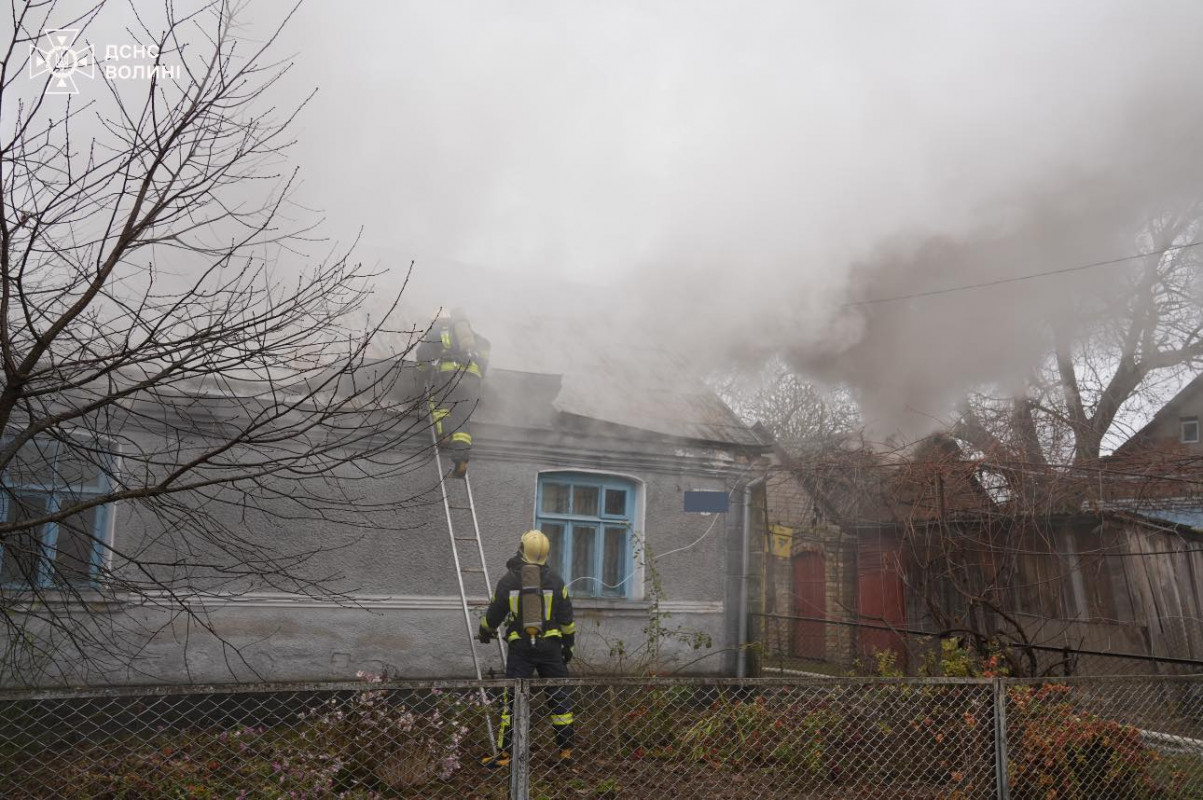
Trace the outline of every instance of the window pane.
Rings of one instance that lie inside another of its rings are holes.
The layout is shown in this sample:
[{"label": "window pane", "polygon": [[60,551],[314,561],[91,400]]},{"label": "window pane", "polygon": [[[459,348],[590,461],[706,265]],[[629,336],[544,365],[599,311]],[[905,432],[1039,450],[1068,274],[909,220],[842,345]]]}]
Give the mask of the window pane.
[{"label": "window pane", "polygon": [[540,526],[540,530],[546,535],[549,541],[549,554],[548,563],[561,572],[563,564],[564,525],[560,523],[543,522]]},{"label": "window pane", "polygon": [[545,483],[542,490],[542,502],[540,513],[563,514],[569,513],[570,507],[570,488],[567,484]]},{"label": "window pane", "polygon": [[598,516],[598,501],[599,489],[596,487],[584,486],[575,486],[573,492],[573,513],[577,515],[586,516]]},{"label": "window pane", "polygon": [[605,504],[604,508],[605,514],[615,516],[624,516],[627,512],[627,491],[616,489],[606,489],[605,494]]},{"label": "window pane", "polygon": [[603,559],[603,580],[606,585],[605,589],[607,593],[626,594],[628,587],[623,581],[626,576],[626,529],[622,527],[605,527],[605,533]]},{"label": "window pane", "polygon": [[[8,534],[5,538],[0,556],[0,584],[32,584],[37,582],[37,567],[41,554],[40,526],[36,529],[23,530]],[[25,493],[9,495],[7,522],[18,522],[35,518],[44,514],[47,506],[47,495]]]},{"label": "window pane", "polygon": [[59,525],[53,564],[51,570],[53,582],[77,584],[89,582],[92,574],[92,564],[98,509],[94,508],[73,516]]},{"label": "window pane", "polygon": [[[597,577],[595,572],[594,561],[596,550],[596,534],[597,530],[595,526],[573,525],[572,579],[577,579],[583,577]],[[591,594],[599,594],[597,582],[593,581],[582,581],[578,586]]]}]

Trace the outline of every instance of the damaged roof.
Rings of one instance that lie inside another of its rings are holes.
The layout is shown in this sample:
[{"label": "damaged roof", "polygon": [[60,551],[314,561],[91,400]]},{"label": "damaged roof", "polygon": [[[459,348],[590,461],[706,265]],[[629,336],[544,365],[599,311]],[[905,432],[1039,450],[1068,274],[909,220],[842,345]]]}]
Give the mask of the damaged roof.
[{"label": "damaged roof", "polygon": [[[492,343],[490,365],[477,418],[483,422],[544,427],[547,408],[537,408],[556,384],[550,411],[679,439],[766,450],[771,441],[754,434],[701,379],[700,369],[666,347],[660,338],[634,330],[639,322],[628,315],[629,297],[616,289],[565,282],[546,275],[536,277],[428,257],[420,260],[405,289],[402,314],[420,330],[429,323],[435,309],[462,306],[475,329]],[[394,257],[399,264],[410,260]]]},{"label": "damaged roof", "polygon": [[480,410],[482,421],[502,421],[486,405],[500,400],[509,411],[508,389],[521,391],[516,382],[546,385],[549,379],[558,378],[558,389],[551,401],[554,411],[675,438],[761,449],[769,444],[742,422],[701,379],[686,360],[653,343],[625,341],[613,331],[600,331],[542,317],[521,320],[496,333],[481,330],[492,342],[492,357],[485,398]]}]

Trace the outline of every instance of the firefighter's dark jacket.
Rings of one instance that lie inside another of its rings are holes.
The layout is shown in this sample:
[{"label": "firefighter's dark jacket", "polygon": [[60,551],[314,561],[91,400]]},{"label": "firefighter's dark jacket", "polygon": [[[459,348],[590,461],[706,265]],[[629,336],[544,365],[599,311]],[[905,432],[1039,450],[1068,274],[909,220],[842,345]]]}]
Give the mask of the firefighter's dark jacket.
[{"label": "firefighter's dark jacket", "polygon": [[415,356],[420,368],[426,368],[436,361],[440,372],[464,371],[483,379],[487,369],[491,346],[489,341],[474,331],[466,321],[454,321],[447,319],[437,319],[418,347]]},{"label": "firefighter's dark jacket", "polygon": [[[525,562],[516,554],[507,561],[507,572],[499,581],[485,616],[480,623],[482,630],[496,632],[504,620],[506,624],[506,641],[513,641],[524,635],[518,620],[519,599],[521,587],[521,569]],[[540,568],[540,581],[543,598],[544,626],[543,636],[547,638],[562,637],[570,647],[574,639],[575,629],[572,604],[564,580],[545,563]]]}]

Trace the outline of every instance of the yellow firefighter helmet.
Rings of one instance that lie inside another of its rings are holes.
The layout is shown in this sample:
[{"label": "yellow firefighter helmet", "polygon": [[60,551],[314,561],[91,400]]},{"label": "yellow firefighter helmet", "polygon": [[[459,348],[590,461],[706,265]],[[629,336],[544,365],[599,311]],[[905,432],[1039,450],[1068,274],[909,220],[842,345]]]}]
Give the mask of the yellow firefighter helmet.
[{"label": "yellow firefighter helmet", "polygon": [[521,538],[519,552],[525,563],[541,565],[547,563],[550,547],[549,540],[543,532],[535,528],[524,533]]}]

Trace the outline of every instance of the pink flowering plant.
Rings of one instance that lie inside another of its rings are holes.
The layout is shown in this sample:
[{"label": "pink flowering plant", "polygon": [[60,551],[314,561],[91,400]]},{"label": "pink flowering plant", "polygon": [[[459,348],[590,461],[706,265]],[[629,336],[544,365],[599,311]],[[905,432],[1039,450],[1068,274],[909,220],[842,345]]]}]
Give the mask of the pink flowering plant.
[{"label": "pink flowering plant", "polygon": [[46,794],[66,798],[119,798],[133,800],[165,797],[212,798],[277,798],[281,800],[360,800],[404,796],[451,796],[466,764],[466,748],[484,745],[485,718],[492,710],[477,692],[466,690],[414,689],[389,683],[387,675],[363,672],[358,676],[369,685],[363,690],[333,696],[281,723],[220,729],[160,729],[151,737],[120,747],[75,748],[57,758],[42,757],[44,769],[28,768],[31,794]]},{"label": "pink flowering plant", "polygon": [[401,687],[387,688],[388,675],[359,671],[358,677],[374,686],[347,699],[332,698],[319,708],[300,716],[311,724],[303,736],[317,745],[316,751],[334,755],[346,773],[342,778],[342,785],[400,787],[421,785],[436,780],[447,780],[463,767],[466,739],[470,730],[484,728],[478,724],[488,709],[479,697],[470,693],[447,692],[437,689],[415,693]]}]

